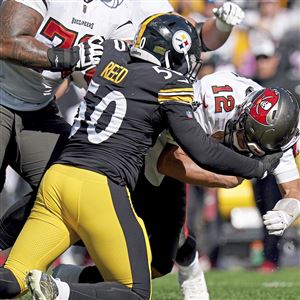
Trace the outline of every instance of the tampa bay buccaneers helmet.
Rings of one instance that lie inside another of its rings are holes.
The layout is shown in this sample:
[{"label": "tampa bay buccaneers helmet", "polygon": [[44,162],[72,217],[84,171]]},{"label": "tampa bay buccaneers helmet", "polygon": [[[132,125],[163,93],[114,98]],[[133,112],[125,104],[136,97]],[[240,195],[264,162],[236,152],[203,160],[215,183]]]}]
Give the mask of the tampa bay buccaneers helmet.
[{"label": "tampa bay buccaneers helmet", "polygon": [[225,132],[225,143],[233,148],[238,149],[236,132],[240,131],[243,135],[243,139],[248,151],[257,156],[261,156],[268,154],[286,150],[296,143],[299,137],[299,130],[298,126],[299,120],[299,104],[292,94],[287,90],[280,88],[266,88],[249,93],[242,105],[238,108],[236,120],[231,120],[227,122]]},{"label": "tampa bay buccaneers helmet", "polygon": [[191,81],[195,80],[199,69],[201,65],[200,55],[201,53],[200,40],[194,26],[183,17],[169,13],[164,13],[151,16],[142,22],[136,35],[133,46],[131,48],[131,55],[138,58],[149,61],[155,64],[181,73],[184,75]]}]

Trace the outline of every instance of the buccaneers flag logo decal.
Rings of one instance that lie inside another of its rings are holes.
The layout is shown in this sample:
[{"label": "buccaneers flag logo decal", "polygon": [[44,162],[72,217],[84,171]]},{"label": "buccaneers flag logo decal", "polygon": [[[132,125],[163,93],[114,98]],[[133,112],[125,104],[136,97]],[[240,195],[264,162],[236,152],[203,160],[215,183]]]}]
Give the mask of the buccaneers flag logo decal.
[{"label": "buccaneers flag logo decal", "polygon": [[279,93],[275,90],[268,88],[266,89],[265,89],[263,93],[258,96],[253,102],[253,104],[250,110],[250,115],[258,122],[264,125],[270,125],[275,116],[277,111],[275,107],[278,102],[279,98]]}]

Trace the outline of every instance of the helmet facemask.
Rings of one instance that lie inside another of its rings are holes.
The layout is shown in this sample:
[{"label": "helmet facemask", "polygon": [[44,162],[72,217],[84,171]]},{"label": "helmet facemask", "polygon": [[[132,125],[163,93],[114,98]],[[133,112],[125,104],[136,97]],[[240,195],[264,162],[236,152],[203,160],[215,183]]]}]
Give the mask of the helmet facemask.
[{"label": "helmet facemask", "polygon": [[224,143],[228,146],[235,151],[245,155],[252,155],[260,157],[265,155],[267,153],[255,142],[248,139],[244,126],[244,121],[246,117],[246,114],[241,114],[238,120],[229,120],[226,124],[225,128]]}]

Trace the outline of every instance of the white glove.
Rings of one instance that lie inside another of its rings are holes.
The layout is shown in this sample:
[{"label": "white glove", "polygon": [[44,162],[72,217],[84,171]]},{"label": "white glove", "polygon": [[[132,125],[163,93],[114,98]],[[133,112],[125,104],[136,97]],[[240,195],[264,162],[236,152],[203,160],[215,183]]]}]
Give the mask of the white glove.
[{"label": "white glove", "polygon": [[223,32],[227,32],[231,31],[232,27],[241,23],[245,16],[245,14],[243,10],[236,4],[231,2],[225,2],[222,6],[218,8],[214,8],[213,11],[214,14],[217,19],[216,22],[216,26],[218,30]]},{"label": "white glove", "polygon": [[104,40],[104,38],[100,36],[93,36],[88,40],[77,45],[78,48],[79,46],[79,59],[75,67],[75,70],[84,70],[93,66],[94,66],[100,62],[101,57],[103,54],[103,48],[102,44]]},{"label": "white glove", "polygon": [[294,198],[284,198],[277,202],[275,206],[272,210],[267,212],[263,217],[263,222],[267,229],[269,234],[272,235],[281,236],[284,232],[287,227],[289,227],[300,214],[300,201]]}]

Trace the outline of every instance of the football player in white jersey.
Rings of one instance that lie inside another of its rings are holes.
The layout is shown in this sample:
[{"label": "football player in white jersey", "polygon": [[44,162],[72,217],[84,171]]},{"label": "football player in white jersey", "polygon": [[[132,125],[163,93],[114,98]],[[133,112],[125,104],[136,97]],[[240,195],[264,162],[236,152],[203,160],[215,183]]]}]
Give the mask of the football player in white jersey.
[{"label": "football player in white jersey", "polygon": [[[2,122],[0,126],[1,136],[0,163],[0,192],[3,187],[5,179],[5,170],[7,165],[11,165],[31,186],[35,191],[47,165],[55,159],[69,133],[69,125],[58,115],[58,111],[54,102],[55,92],[63,77],[75,70],[85,70],[85,77],[89,78],[92,73],[91,67],[97,63],[102,52],[102,48],[97,37],[88,38],[95,35],[100,35],[106,38],[116,38],[126,40],[133,40],[132,21],[135,28],[138,22],[154,13],[165,12],[173,10],[167,0],[153,1],[139,0],[81,0],[73,2],[60,0],[56,1],[48,0],[5,0],[0,9],[0,93],[1,97],[0,112]],[[203,24],[197,24],[198,33],[204,50],[213,50],[221,46],[226,40],[230,34],[232,27],[240,23],[244,16],[244,12],[235,4],[228,2],[215,11],[216,17],[208,20]],[[21,228],[33,202],[28,198],[21,206],[19,202],[8,210],[9,214],[1,221],[3,225],[0,234],[0,249],[6,249],[12,244]]]},{"label": "football player in white jersey", "polygon": [[[238,151],[247,155],[262,156],[267,153],[281,149],[286,150],[278,166],[274,172],[275,177],[281,191],[283,199],[278,202],[273,209],[263,216],[265,225],[270,235],[282,235],[285,230],[300,214],[300,183],[299,174],[294,157],[299,151],[299,113],[299,107],[296,100],[283,89],[264,89],[253,81],[229,72],[218,72],[206,76],[195,84],[195,104],[199,106],[195,112],[195,116],[208,135],[212,136]],[[203,185],[217,187],[233,187],[239,183],[241,179],[236,177],[223,176],[202,170],[193,163],[177,145],[173,145],[168,135],[160,136],[160,141],[156,145],[152,154],[148,156],[148,164],[146,164],[146,176],[153,185],[158,185],[161,181],[164,174],[195,185]],[[177,258],[183,261],[182,253],[193,255],[194,259],[190,260],[188,265],[183,266],[179,264],[179,281],[185,299],[208,299],[208,294],[203,273],[199,266],[195,243],[189,243]],[[283,100],[293,100],[285,106]],[[161,244],[161,239],[157,238],[156,244]],[[254,90],[245,100],[245,95]],[[154,167],[158,166],[159,171]],[[289,122],[285,122],[288,117]]]}]

